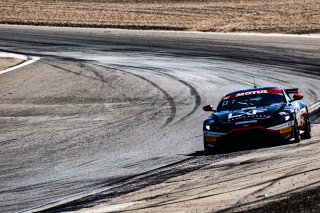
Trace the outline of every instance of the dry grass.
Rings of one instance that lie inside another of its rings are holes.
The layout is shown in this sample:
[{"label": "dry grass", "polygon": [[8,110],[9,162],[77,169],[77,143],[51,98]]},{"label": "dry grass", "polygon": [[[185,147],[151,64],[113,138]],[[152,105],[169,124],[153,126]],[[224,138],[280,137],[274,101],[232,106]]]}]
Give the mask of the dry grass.
[{"label": "dry grass", "polygon": [[69,26],[96,27],[132,28],[143,29],[161,29],[184,30],[212,31],[227,32],[241,31],[246,32],[274,32],[297,33],[320,32],[320,0],[314,0],[210,0],[117,0],[17,0],[0,0],[0,23]]}]

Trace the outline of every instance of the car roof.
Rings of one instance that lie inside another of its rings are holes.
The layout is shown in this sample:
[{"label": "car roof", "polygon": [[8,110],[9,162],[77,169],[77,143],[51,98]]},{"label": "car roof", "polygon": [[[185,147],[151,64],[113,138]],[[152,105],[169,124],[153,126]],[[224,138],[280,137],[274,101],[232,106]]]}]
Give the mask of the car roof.
[{"label": "car roof", "polygon": [[282,90],[282,87],[278,86],[269,86],[267,87],[260,87],[247,89],[243,90],[238,90],[227,94],[224,96],[228,96],[233,94],[245,92],[252,91],[261,90],[274,89],[278,89]]}]

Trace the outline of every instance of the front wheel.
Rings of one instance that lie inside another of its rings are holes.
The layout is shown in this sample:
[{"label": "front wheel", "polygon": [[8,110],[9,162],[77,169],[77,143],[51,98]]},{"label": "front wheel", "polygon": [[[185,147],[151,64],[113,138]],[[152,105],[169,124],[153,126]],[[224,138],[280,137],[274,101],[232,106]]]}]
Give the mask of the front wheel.
[{"label": "front wheel", "polygon": [[300,130],[298,124],[296,120],[295,119],[294,126],[294,140],[295,138],[294,142],[296,143],[299,143],[301,140]]},{"label": "front wheel", "polygon": [[212,155],[216,154],[216,151],[213,149],[208,147],[208,143],[206,142],[204,142],[204,151],[205,155]]}]

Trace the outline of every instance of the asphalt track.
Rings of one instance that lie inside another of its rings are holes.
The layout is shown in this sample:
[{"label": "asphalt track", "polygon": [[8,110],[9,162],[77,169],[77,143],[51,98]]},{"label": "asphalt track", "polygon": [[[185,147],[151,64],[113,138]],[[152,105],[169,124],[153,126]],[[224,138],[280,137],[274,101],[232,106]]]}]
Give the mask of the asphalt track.
[{"label": "asphalt track", "polygon": [[136,176],[145,172],[182,161],[202,150],[202,120],[208,115],[201,110],[201,106],[208,103],[217,104],[222,95],[233,90],[252,87],[254,77],[257,85],[280,85],[286,87],[298,87],[305,96],[304,101],[310,104],[320,99],[320,39],[306,36],[288,36],[236,35],[201,33],[190,33],[96,29],[33,27],[0,25],[0,51],[9,52],[41,57],[39,61],[15,71],[0,75],[0,212],[30,211],[61,201],[75,198],[111,187],[120,182]]}]

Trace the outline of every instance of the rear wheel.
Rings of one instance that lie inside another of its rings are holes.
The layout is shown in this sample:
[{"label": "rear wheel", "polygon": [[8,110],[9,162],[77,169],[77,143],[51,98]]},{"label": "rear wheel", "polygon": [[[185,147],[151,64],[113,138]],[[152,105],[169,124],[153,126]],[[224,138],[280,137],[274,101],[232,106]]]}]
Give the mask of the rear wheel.
[{"label": "rear wheel", "polygon": [[311,137],[311,129],[310,122],[308,116],[306,118],[306,125],[304,131],[305,132],[301,135],[303,139],[310,139]]}]

